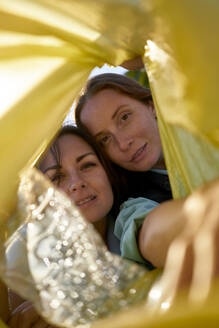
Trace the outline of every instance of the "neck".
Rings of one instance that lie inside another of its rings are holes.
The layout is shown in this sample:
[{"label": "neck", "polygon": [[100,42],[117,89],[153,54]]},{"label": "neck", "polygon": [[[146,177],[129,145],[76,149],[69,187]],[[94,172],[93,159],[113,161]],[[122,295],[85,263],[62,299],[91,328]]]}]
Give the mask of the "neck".
[{"label": "neck", "polygon": [[106,217],[94,223],[94,226],[97,232],[100,234],[106,244],[106,235],[107,225],[107,221]]},{"label": "neck", "polygon": [[156,164],[152,167],[155,169],[164,169],[165,171],[166,167],[164,158],[163,153],[162,153]]}]

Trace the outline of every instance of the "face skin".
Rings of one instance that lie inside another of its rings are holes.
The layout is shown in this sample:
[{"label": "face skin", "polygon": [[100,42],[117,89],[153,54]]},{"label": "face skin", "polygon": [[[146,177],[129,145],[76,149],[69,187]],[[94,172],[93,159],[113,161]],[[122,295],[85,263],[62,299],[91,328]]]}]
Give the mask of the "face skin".
[{"label": "face skin", "polygon": [[106,89],[101,91],[89,99],[84,106],[81,115],[81,121],[88,128],[90,132],[104,148],[109,157],[113,162],[126,169],[132,171],[146,171],[152,168],[166,169],[163,157],[161,142],[158,129],[155,110],[153,104],[146,105],[126,95],[110,89]]},{"label": "face skin", "polygon": [[67,134],[62,136],[58,139],[58,143],[60,152],[60,169],[57,165],[57,163],[51,151],[46,154],[40,165],[41,171],[55,184],[71,198],[79,208],[89,222],[93,223],[98,225],[99,221],[104,219],[110,210],[113,204],[113,195],[110,183],[104,169],[92,148],[80,137],[76,135]]}]

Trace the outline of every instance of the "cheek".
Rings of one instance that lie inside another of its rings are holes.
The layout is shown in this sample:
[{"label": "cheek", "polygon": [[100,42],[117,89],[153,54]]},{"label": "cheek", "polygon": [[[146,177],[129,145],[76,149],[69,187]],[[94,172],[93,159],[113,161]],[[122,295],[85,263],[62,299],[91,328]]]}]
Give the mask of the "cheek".
[{"label": "cheek", "polygon": [[114,141],[112,141],[105,149],[104,147],[104,151],[107,156],[111,161],[116,163],[118,158],[120,157],[120,152],[118,146],[117,148],[117,143]]},{"label": "cheek", "polygon": [[110,210],[113,205],[114,201],[114,197],[111,186],[110,187],[108,193],[108,204],[110,208]]},{"label": "cheek", "polygon": [[140,137],[146,138],[150,140],[151,142],[155,142],[156,143],[159,138],[159,132],[157,124],[157,122],[151,118],[147,120],[146,119],[141,121],[141,122],[138,126],[139,128],[137,132],[137,135]]},{"label": "cheek", "polygon": [[104,149],[105,154],[108,156],[109,160],[113,161],[114,162],[117,157],[116,154],[116,147],[112,148],[114,147],[109,147],[106,149]]},{"label": "cheek", "polygon": [[69,196],[71,194],[69,190],[70,189],[66,187],[68,186],[62,186],[64,185],[59,186],[61,185],[55,187],[59,188],[58,189],[65,193]]},{"label": "cheek", "polygon": [[101,189],[102,193],[103,194],[105,199],[108,204],[112,206],[113,204],[114,198],[111,185],[106,175],[104,175],[101,180],[102,185]]}]

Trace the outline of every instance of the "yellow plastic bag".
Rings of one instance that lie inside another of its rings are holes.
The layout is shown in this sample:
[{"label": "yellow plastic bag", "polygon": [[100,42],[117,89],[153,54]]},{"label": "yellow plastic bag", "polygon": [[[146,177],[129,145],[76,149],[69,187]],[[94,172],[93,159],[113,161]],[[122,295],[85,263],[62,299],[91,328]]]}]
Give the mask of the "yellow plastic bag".
[{"label": "yellow plastic bag", "polygon": [[151,39],[147,40],[145,55],[145,60],[150,83],[160,120],[159,124],[163,145],[174,197],[179,197],[190,193],[195,188],[205,182],[213,179],[219,175],[219,112],[217,108],[217,87],[219,83],[218,66],[219,47],[216,41],[219,30],[218,18],[219,12],[219,5],[214,1],[192,1],[186,0],[178,2],[173,0],[167,1],[156,0],[152,2],[144,1],[145,7],[150,2],[155,25]]},{"label": "yellow plastic bag", "polygon": [[16,190],[20,173],[24,168],[33,164],[38,155],[46,146],[60,126],[73,101],[84,84],[92,69],[105,63],[117,65],[139,54],[144,57],[157,110],[162,141],[174,196],[179,197],[189,193],[196,187],[205,181],[213,179],[219,175],[219,112],[217,108],[218,70],[219,46],[217,40],[219,29],[219,5],[216,1],[184,0],[179,2],[174,0],[82,0],[12,0],[0,0],[0,88],[1,92],[0,115],[0,185],[1,243],[7,239],[7,221],[13,212],[16,201]]},{"label": "yellow plastic bag", "polygon": [[[151,86],[160,120],[160,129],[174,195],[178,197],[188,193],[199,184],[218,175],[218,118],[216,89],[218,84],[217,61],[219,49],[215,40],[218,31],[217,14],[219,8],[215,2],[201,3],[197,0],[192,2],[185,0],[178,4],[174,1],[134,1],[86,0],[82,1],[74,0],[52,2],[48,0],[40,1],[15,0],[11,2],[2,0],[0,6],[0,50],[1,68],[0,83],[2,92],[0,109],[1,153],[1,172],[8,172],[1,174],[1,185],[4,190],[0,197],[1,211],[1,221],[10,214],[14,202],[17,179],[17,173],[36,155],[40,148],[46,145],[60,125],[72,102],[94,66],[106,63],[117,65],[139,53],[143,55],[146,44],[146,53],[145,58]],[[190,145],[191,139],[196,148],[192,158],[185,145]],[[208,33],[203,30],[203,22],[208,23]],[[197,161],[201,156],[202,160],[197,170]],[[193,133],[196,137],[187,135]],[[171,158],[175,159],[174,164]]]}]

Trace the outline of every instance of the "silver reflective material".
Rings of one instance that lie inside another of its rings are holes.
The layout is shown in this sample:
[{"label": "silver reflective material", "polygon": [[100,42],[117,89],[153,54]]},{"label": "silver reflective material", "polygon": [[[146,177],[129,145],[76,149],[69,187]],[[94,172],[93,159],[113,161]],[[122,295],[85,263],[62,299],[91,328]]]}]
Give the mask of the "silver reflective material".
[{"label": "silver reflective material", "polygon": [[[30,169],[23,176],[19,190],[19,203],[20,211],[26,219],[25,231],[26,239],[26,263],[23,267],[23,271],[26,264],[26,283],[31,285],[34,297],[29,294],[30,288],[25,288],[28,292],[26,296],[24,290],[19,290],[19,286],[15,287],[22,295],[33,302],[40,313],[49,321],[56,325],[67,327],[86,325],[98,319],[103,318],[130,305],[145,299],[148,292],[148,287],[142,288],[140,293],[136,293],[135,284],[147,272],[144,268],[113,254],[108,251],[101,238],[91,224],[87,223],[78,210],[72,203],[65,194],[54,188],[52,184],[41,174],[34,169]],[[8,248],[14,249],[9,241]],[[23,236],[22,248],[25,253]],[[19,266],[13,269],[20,271]],[[16,245],[19,249],[19,241]],[[7,283],[10,285],[10,278]],[[28,274],[32,276],[28,279]],[[24,281],[21,286],[25,285]]]}]

